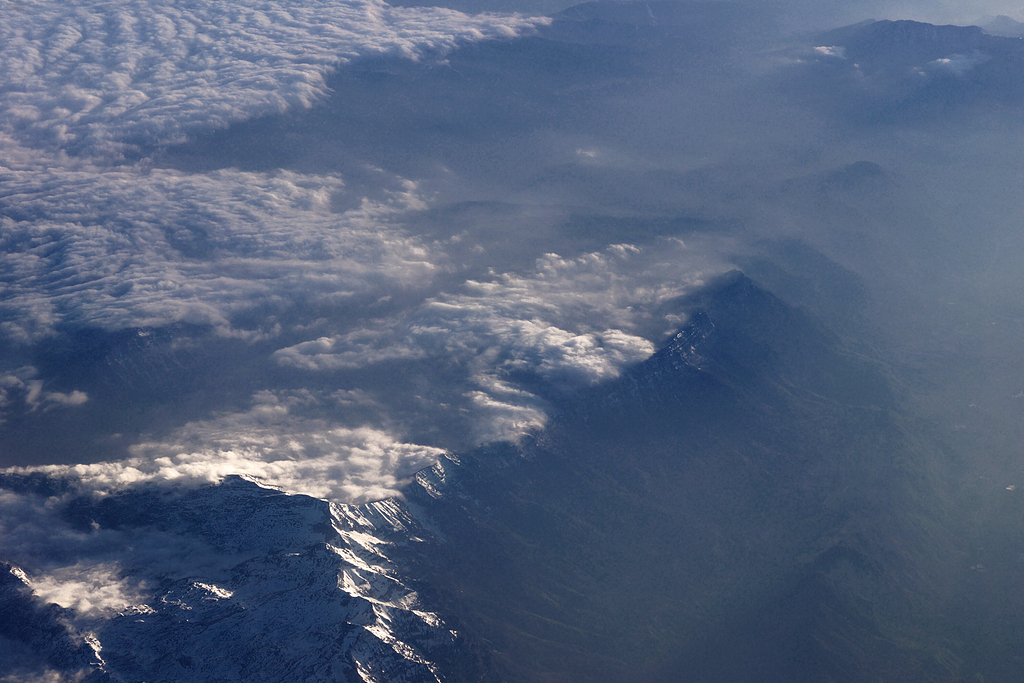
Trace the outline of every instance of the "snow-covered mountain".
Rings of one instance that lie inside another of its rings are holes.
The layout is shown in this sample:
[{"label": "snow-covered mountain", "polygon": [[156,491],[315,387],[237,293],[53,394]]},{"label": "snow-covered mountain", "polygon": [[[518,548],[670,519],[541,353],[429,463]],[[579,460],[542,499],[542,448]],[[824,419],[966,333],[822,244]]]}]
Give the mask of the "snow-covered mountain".
[{"label": "snow-covered mountain", "polygon": [[[119,579],[136,583],[136,601],[108,615],[82,614],[32,597],[33,579],[16,566],[4,565],[2,634],[9,642],[33,651],[48,669],[94,681],[229,681],[438,681],[437,659],[449,659],[460,644],[459,636],[425,606],[387,555],[393,542],[416,543],[419,530],[401,505],[392,499],[354,508],[276,491],[236,476],[219,485],[191,490],[144,489],[103,498],[73,497],[62,504],[61,521],[82,534],[116,533],[129,544],[116,550]],[[76,565],[80,573],[87,573],[91,558],[84,558]],[[4,482],[14,492],[19,481]]]}]

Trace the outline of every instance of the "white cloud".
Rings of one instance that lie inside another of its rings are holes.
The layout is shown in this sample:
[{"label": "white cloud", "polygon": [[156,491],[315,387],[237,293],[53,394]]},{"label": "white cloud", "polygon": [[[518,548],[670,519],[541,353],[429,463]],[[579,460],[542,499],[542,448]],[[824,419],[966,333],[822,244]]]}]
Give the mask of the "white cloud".
[{"label": "white cloud", "polygon": [[309,106],[325,92],[324,76],[339,63],[364,54],[393,54],[415,59],[428,52],[444,52],[461,42],[515,36],[545,21],[514,16],[471,16],[439,8],[393,8],[374,0],[209,0],[183,3],[166,0],[127,0],[113,5],[102,0],[36,0],[30,4],[3,1],[4,20],[0,32],[0,131],[27,146],[99,157],[115,157],[136,140],[151,144],[181,139],[183,135],[259,115]]},{"label": "white cloud", "polygon": [[182,322],[210,324],[230,333],[229,317],[240,310],[297,293],[325,301],[338,301],[393,282],[404,286],[430,278],[433,267],[423,246],[383,225],[387,213],[424,206],[411,182],[380,204],[368,203],[339,217],[329,213],[330,196],[344,186],[338,177],[223,172],[201,175],[108,164],[133,144],[160,145],[257,115],[310,106],[324,91],[324,76],[337,65],[360,55],[392,54],[414,59],[428,53],[442,53],[463,42],[516,36],[547,20],[508,16],[472,16],[437,8],[393,8],[374,0],[213,0],[183,3],[166,0],[128,0],[113,5],[101,0],[38,0],[30,5],[5,0],[0,35],[0,289],[0,335],[24,342],[35,341],[66,321],[111,329]]},{"label": "white cloud", "polygon": [[936,59],[928,64],[935,69],[949,72],[959,77],[977,66],[991,60],[990,56],[980,53],[976,53],[970,56],[957,54],[944,58]]},{"label": "white cloud", "polygon": [[426,352],[410,343],[400,344],[390,338],[390,331],[362,329],[335,337],[323,337],[280,350],[274,355],[280,363],[308,370],[341,369],[351,369],[385,361],[418,359],[426,357]]},{"label": "white cloud", "polygon": [[359,503],[400,495],[399,487],[417,471],[436,462],[443,449],[402,442],[387,431],[367,427],[357,428],[339,427],[321,419],[307,418],[293,413],[293,409],[316,398],[306,394],[279,396],[266,390],[255,396],[252,407],[248,412],[228,414],[212,420],[188,423],[164,441],[140,443],[132,447],[133,457],[125,460],[73,465],[51,465],[0,470],[12,474],[42,473],[71,481],[75,486],[96,492],[113,491],[153,482],[194,486],[220,482],[228,475],[244,475],[281,490],[344,503]]},{"label": "white cloud", "polygon": [[480,444],[498,440],[514,440],[531,431],[543,427],[547,420],[544,403],[535,396],[526,391],[514,387],[492,374],[481,374],[475,378],[480,389],[469,392],[469,397],[477,414],[474,426],[474,437]]},{"label": "white cloud", "polygon": [[283,365],[309,370],[354,368],[397,359],[435,358],[458,363],[468,371],[472,385],[468,395],[477,412],[474,421],[479,441],[517,436],[544,423],[544,403],[531,393],[515,388],[513,377],[518,373],[534,374],[557,386],[579,387],[614,378],[628,365],[643,360],[654,352],[653,340],[679,324],[679,318],[663,318],[658,307],[699,287],[707,275],[722,270],[708,255],[688,250],[679,240],[666,240],[645,251],[631,245],[619,245],[571,259],[549,254],[537,260],[533,272],[496,274],[488,281],[468,281],[458,293],[434,297],[412,312],[395,320],[377,321],[373,329],[364,329],[293,345],[275,352],[276,359]]},{"label": "white cloud", "polygon": [[78,390],[75,390],[69,393],[55,392],[47,392],[44,396],[45,399],[56,404],[64,406],[78,406],[83,404],[88,401],[88,397],[86,393]]},{"label": "white cloud", "polygon": [[616,376],[622,366],[642,359],[653,353],[653,343],[636,332],[651,323],[654,307],[691,291],[721,267],[674,240],[668,240],[647,251],[628,245],[614,245],[606,250],[568,259],[550,253],[539,259],[533,272],[495,274],[490,281],[467,281],[458,293],[437,296],[403,319],[382,322],[376,327],[318,339],[282,349],[275,354],[280,363],[310,369],[357,367],[395,358],[450,357],[485,357],[502,362],[507,369],[529,369],[551,379],[563,378],[587,384]]},{"label": "white cloud", "polygon": [[46,603],[55,603],[63,607],[73,609],[77,616],[87,618],[108,617],[130,606],[144,602],[145,594],[142,584],[123,578],[118,563],[110,562],[97,564],[80,562],[76,564],[57,568],[46,573],[30,576],[30,585],[36,595]]},{"label": "white cloud", "polygon": [[75,407],[88,402],[88,394],[79,390],[73,390],[69,393],[44,391],[44,381],[36,378],[38,371],[34,366],[24,366],[18,369],[0,374],[0,424],[2,424],[4,411],[22,404],[33,410],[40,408],[47,409],[55,407]]},{"label": "white cloud", "polygon": [[0,172],[0,201],[8,205],[0,239],[0,284],[6,291],[0,307],[0,331],[13,340],[30,341],[51,333],[62,322],[112,329],[163,325],[178,322],[210,324],[230,333],[230,316],[263,303],[288,303],[296,298],[325,304],[359,295],[385,295],[388,288],[418,287],[433,278],[439,256],[392,224],[395,213],[419,206],[413,183],[377,203],[368,201],[344,214],[331,213],[330,196],[345,186],[338,177],[289,173],[261,174],[227,170],[199,176],[157,169],[143,176],[129,170],[94,173],[53,170]]},{"label": "white cloud", "polygon": [[41,387],[37,380],[33,380],[37,373],[36,367],[24,366],[15,370],[6,372],[0,376],[0,411],[22,400],[29,403],[33,393],[37,396]]},{"label": "white cloud", "polygon": [[816,53],[823,56],[844,59],[846,58],[845,52],[846,48],[842,46],[818,46],[813,48]]},{"label": "white cloud", "polygon": [[[470,281],[457,293],[435,297],[408,313],[375,326],[306,342],[276,352],[279,363],[309,370],[356,368],[399,359],[441,359],[461,365],[470,381],[450,389],[463,394],[470,412],[469,423],[475,442],[514,438],[545,423],[546,402],[516,384],[520,377],[534,375],[557,387],[578,387],[613,378],[625,367],[651,355],[655,345],[644,334],[655,328],[658,334],[679,323],[659,312],[659,306],[692,290],[719,268],[675,239],[646,250],[624,244],[571,259],[549,254],[538,260],[532,272],[496,274],[488,281]],[[404,480],[439,457],[442,449],[404,442],[400,435],[381,428],[342,426],[304,409],[322,404],[326,397],[304,392],[286,394],[263,391],[255,396],[250,410],[187,424],[162,441],[136,444],[129,460],[15,469],[8,472],[40,472],[71,480],[91,491],[113,490],[149,482],[171,482],[192,485],[216,482],[231,474],[246,475],[287,491],[344,502],[360,502],[397,495]],[[3,382],[27,392],[26,401],[79,404],[88,398],[81,392],[46,392],[29,368],[6,375]],[[281,248],[270,235],[235,241],[256,254]],[[372,399],[357,390],[330,397],[338,406],[365,405]],[[257,284],[209,295],[247,300]],[[326,277],[298,257],[295,278]],[[230,214],[210,223],[211,232],[233,224]],[[266,187],[251,191],[249,206],[256,206]],[[143,303],[132,303],[119,312],[129,321],[132,309]],[[292,201],[303,201],[309,194],[301,190]],[[90,310],[88,300],[79,300],[78,308]],[[380,240],[380,235],[362,236],[363,240]],[[286,289],[275,282],[280,297]],[[301,243],[292,249],[301,257]]]}]

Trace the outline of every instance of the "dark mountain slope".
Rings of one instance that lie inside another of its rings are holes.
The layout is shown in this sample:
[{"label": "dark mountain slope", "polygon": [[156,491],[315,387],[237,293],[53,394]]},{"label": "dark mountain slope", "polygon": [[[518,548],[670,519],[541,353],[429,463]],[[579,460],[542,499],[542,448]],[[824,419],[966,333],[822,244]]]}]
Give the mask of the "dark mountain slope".
[{"label": "dark mountain slope", "polygon": [[458,616],[467,632],[492,648],[498,679],[530,681],[958,680],[957,661],[928,630],[927,598],[934,582],[924,569],[949,550],[936,516],[911,492],[932,486],[919,466],[923,456],[895,407],[883,366],[848,353],[829,332],[736,273],[689,301],[689,323],[650,359],[617,380],[573,401],[535,440],[520,447],[489,446],[424,473],[409,495],[410,505],[437,530],[440,540],[410,559],[413,575],[426,579],[431,602]]}]

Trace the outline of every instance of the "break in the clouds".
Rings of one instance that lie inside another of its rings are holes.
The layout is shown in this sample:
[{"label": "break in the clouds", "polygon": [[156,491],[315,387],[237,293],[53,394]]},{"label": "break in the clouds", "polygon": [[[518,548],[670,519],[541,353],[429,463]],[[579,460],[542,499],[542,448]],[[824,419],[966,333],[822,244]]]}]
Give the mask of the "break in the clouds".
[{"label": "break in the clouds", "polygon": [[512,37],[542,21],[514,16],[468,16],[451,10],[394,8],[375,0],[260,1],[228,0],[173,2],[166,0],[135,0],[113,4],[96,0],[44,0],[29,2],[5,0],[0,5],[4,18],[0,33],[0,134],[27,147],[93,157],[116,158],[125,151],[183,139],[184,135],[256,116],[310,105],[324,93],[324,76],[342,61],[366,54],[394,54],[414,58],[429,52],[442,52],[462,41]]}]

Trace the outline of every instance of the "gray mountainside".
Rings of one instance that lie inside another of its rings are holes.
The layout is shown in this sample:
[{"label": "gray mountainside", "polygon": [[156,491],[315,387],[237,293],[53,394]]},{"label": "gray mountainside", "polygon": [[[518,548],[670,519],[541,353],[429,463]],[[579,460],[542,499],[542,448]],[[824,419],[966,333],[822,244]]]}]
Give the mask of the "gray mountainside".
[{"label": "gray mountainside", "polygon": [[[690,321],[653,356],[619,378],[566,401],[550,426],[519,445],[496,444],[448,458],[418,475],[404,498],[349,507],[271,490],[239,477],[193,491],[139,490],[100,499],[73,497],[63,506],[62,521],[86,534],[114,530],[175,549],[172,558],[139,548],[121,563],[125,576],[145,579],[139,605],[87,624],[29,598],[29,588],[12,577],[6,583],[3,636],[38,651],[52,669],[92,671],[88,680],[350,680],[354,681],[509,680],[745,680],[965,680],[975,672],[941,619],[941,573],[958,552],[934,500],[942,489],[925,467],[927,455],[911,422],[901,415],[884,365],[849,351],[830,331],[737,273],[685,301]],[[41,482],[7,478],[3,486],[26,491]]]}]

